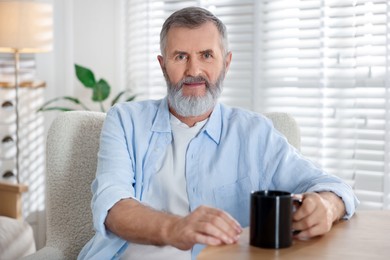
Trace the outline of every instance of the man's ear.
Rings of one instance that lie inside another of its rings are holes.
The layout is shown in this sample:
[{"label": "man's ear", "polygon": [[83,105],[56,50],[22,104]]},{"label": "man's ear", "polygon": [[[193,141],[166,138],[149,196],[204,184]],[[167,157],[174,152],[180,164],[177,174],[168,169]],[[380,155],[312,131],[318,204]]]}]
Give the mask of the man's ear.
[{"label": "man's ear", "polygon": [[164,59],[162,55],[158,55],[157,58],[159,62],[161,69],[164,69],[165,65],[164,67]]},{"label": "man's ear", "polygon": [[229,70],[231,61],[232,59],[232,52],[230,51],[226,54],[225,59],[225,71],[227,72]]}]

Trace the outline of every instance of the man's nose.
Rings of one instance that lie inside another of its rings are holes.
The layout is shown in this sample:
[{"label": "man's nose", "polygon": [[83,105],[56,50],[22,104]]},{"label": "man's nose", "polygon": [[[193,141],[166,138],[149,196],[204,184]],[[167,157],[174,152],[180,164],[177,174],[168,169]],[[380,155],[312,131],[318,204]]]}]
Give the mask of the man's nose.
[{"label": "man's nose", "polygon": [[201,66],[200,62],[196,59],[189,59],[187,63],[186,72],[186,76],[190,76],[195,77],[201,74]]}]

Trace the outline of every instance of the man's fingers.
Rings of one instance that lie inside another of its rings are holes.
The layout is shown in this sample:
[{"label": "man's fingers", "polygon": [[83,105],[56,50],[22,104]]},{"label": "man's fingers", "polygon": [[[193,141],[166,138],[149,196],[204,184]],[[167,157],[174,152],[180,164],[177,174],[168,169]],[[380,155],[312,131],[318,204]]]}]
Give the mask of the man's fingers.
[{"label": "man's fingers", "polygon": [[223,244],[223,242],[221,240],[214,237],[201,234],[199,234],[199,233],[195,235],[195,239],[197,242],[198,243],[208,245],[217,246]]},{"label": "man's fingers", "polygon": [[166,243],[172,245],[180,249],[186,250],[192,247],[193,245],[198,243],[208,245],[232,244],[238,241],[239,235],[242,231],[241,227],[238,222],[227,213],[221,210],[205,206],[200,206],[187,216],[179,219],[172,222],[171,230]]},{"label": "man's fingers", "polygon": [[293,218],[293,229],[301,231],[298,235],[294,236],[297,238],[303,239],[323,234],[329,231],[332,225],[333,215],[330,207],[328,202],[321,197],[319,193],[306,193],[303,197],[303,202],[299,209],[294,213]]},{"label": "man's fingers", "polygon": [[316,236],[320,235],[324,233],[320,225],[315,225],[308,229],[304,230],[300,232],[297,235],[293,236],[298,239],[305,240],[310,238]]},{"label": "man's fingers", "polygon": [[315,200],[316,199],[311,196],[306,194],[304,194],[302,199],[302,203],[301,205],[296,211],[293,215],[293,220],[296,221],[300,221],[310,215],[314,212],[317,206],[317,204]]},{"label": "man's fingers", "polygon": [[317,223],[316,219],[312,216],[310,215],[305,218],[298,221],[294,221],[292,226],[294,230],[298,230],[303,231],[308,229],[312,227],[317,224]]},{"label": "man's fingers", "polygon": [[220,210],[203,206],[196,210],[198,215],[199,215],[197,221],[198,223],[196,232],[202,233],[207,236],[212,236],[215,238],[220,240],[224,243],[229,244],[235,243],[237,241],[242,230],[240,226],[237,221],[232,218],[229,214]]},{"label": "man's fingers", "polygon": [[206,219],[206,221],[211,223],[221,230],[226,233],[231,237],[235,237],[242,232],[242,229],[239,223],[227,213],[222,211],[217,210],[219,211],[213,211],[212,214],[207,215],[208,219]]},{"label": "man's fingers", "polygon": [[226,232],[209,222],[202,222],[198,224],[200,228],[197,230],[198,232],[207,236],[210,236],[222,241],[226,244],[231,244],[235,242],[235,239]]}]

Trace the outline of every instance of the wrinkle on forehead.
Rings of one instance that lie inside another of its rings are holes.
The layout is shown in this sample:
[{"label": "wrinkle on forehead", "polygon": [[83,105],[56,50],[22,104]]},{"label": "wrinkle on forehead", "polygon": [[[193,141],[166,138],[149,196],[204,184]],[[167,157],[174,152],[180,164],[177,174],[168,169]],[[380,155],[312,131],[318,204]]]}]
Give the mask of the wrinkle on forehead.
[{"label": "wrinkle on forehead", "polygon": [[219,53],[223,54],[222,44],[221,37],[217,28],[212,22],[208,22],[196,28],[176,27],[172,27],[169,31],[167,35],[166,54],[171,56],[173,52],[178,51],[189,53],[198,53],[207,50],[211,50],[215,53]]}]

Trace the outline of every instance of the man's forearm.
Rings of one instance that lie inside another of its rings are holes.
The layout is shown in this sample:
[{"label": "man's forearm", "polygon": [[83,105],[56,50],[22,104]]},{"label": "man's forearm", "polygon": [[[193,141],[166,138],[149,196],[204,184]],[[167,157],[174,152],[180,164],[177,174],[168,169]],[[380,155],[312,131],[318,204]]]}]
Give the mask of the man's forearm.
[{"label": "man's forearm", "polygon": [[178,220],[180,217],[155,210],[144,205],[133,199],[123,199],[115,204],[109,211],[105,223],[107,229],[125,240],[141,244],[163,245],[167,245],[167,238],[170,226],[173,222]]},{"label": "man's forearm", "polygon": [[182,250],[188,250],[198,243],[209,245],[231,244],[237,242],[242,231],[240,224],[227,213],[221,210],[215,208],[204,206],[200,206],[188,215],[184,217],[173,215],[155,210],[143,205],[135,200],[131,199],[124,199],[115,204],[109,211],[105,223],[107,229],[125,240],[141,244],[162,245],[170,245]]}]

